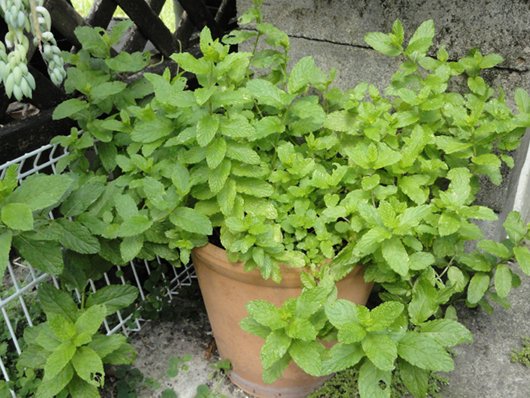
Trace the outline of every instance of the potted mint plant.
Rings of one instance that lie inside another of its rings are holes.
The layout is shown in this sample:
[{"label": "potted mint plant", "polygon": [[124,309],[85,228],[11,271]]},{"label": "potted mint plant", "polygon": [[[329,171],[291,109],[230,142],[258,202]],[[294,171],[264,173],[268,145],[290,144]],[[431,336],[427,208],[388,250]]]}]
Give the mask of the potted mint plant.
[{"label": "potted mint plant", "polygon": [[[403,26],[396,20],[390,33],[369,33],[365,41],[377,51],[404,60],[384,92],[365,82],[345,91],[332,87],[332,76],[321,71],[310,57],[301,58],[288,72],[288,35],[262,21],[258,3],[241,17],[241,23],[255,23],[256,31],[236,31],[219,42],[203,29],[200,39],[201,58],[184,52],[172,56],[181,69],[196,76],[199,87],[189,91],[182,76],[147,74],[132,87],[115,83],[119,71],[109,54],[88,54],[106,61],[93,64],[81,57],[76,61],[86,70],[99,66],[94,85],[106,85],[98,90],[74,82],[81,78],[72,72],[67,81],[87,98],[59,106],[57,116],[77,118],[84,131],[61,140],[74,150],[70,159],[80,172],[108,175],[116,193],[115,202],[86,222],[92,232],[120,242],[113,247],[117,261],[158,256],[174,261],[187,261],[192,250],[201,286],[220,352],[233,361],[232,380],[258,396],[303,396],[329,374],[354,366],[359,367],[359,390],[362,397],[389,397],[391,380],[398,377],[414,397],[426,397],[430,373],[454,369],[449,347],[473,340],[470,332],[458,322],[455,301],[489,310],[491,301],[506,303],[510,290],[520,282],[512,267],[516,259],[524,273],[530,274],[530,252],[523,245],[530,232],[518,213],[510,213],[504,222],[507,239],[497,242],[485,239],[475,220],[496,220],[493,210],[473,204],[481,175],[500,185],[502,164],[514,166],[508,151],[516,149],[530,122],[530,98],[524,90],[515,90],[516,113],[506,103],[504,95],[493,90],[479,74],[503,61],[499,55],[482,55],[477,49],[457,61],[450,61],[447,51],[440,47],[435,56],[429,56],[435,31],[432,20],[421,24],[406,44]],[[258,275],[253,302],[232,280],[248,285]],[[90,164],[86,159],[86,149],[95,141],[100,155]],[[230,52],[230,46],[250,40],[252,52]],[[467,83],[463,92],[451,91],[455,79]],[[373,284],[374,294],[370,309],[363,305]],[[223,302],[226,297],[239,297],[243,302]],[[249,334],[237,334],[239,324]],[[362,283],[354,289],[351,284],[355,279]],[[242,344],[252,340],[254,349]],[[218,279],[206,281],[209,273]]]}]

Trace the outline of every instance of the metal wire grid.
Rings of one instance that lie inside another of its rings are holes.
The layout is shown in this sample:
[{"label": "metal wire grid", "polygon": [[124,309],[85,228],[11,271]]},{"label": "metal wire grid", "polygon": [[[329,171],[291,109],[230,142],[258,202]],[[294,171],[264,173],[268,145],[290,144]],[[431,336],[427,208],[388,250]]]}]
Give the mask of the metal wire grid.
[{"label": "metal wire grid", "polygon": [[[0,376],[0,380],[11,381],[6,364],[8,359],[20,355],[21,351],[20,339],[25,325],[33,326],[37,319],[33,319],[39,314],[32,313],[31,303],[35,298],[38,285],[44,281],[52,281],[57,288],[59,284],[55,278],[37,270],[22,259],[17,258],[7,264],[7,268],[4,278],[0,282],[0,333],[3,321],[7,330],[7,336],[0,334]],[[57,162],[68,154],[57,145],[50,144],[23,155],[0,166],[0,178],[4,177],[7,168],[14,164],[18,165],[18,178],[21,180],[32,174],[43,172],[48,174],[55,173]],[[128,268],[129,272],[125,273],[118,273],[115,268],[103,276],[103,283],[90,281],[89,286],[92,293],[104,286],[118,283],[135,285],[139,290],[139,303],[146,300],[147,293],[142,283],[146,276],[150,276],[152,272],[152,267],[157,265],[146,261],[133,261]],[[195,274],[192,265],[179,268],[169,266],[162,276],[165,294],[169,299],[178,294],[178,290],[184,286],[190,286],[195,278]],[[143,322],[142,318],[135,318],[133,314],[124,315],[119,311],[105,319],[104,324],[105,331],[109,335],[119,331],[127,335],[140,330]],[[158,265],[161,265],[161,261],[157,259]],[[76,292],[79,300],[80,295]]]}]

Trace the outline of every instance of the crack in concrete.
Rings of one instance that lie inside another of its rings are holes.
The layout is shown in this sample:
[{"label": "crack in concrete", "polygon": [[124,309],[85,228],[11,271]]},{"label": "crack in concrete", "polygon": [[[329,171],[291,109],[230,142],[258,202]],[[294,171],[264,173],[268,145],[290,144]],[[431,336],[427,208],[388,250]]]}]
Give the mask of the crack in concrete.
[{"label": "crack in concrete", "polygon": [[[307,36],[299,34],[288,33],[287,35],[291,38],[293,38],[323,43],[348,47],[353,48],[357,48],[376,52],[371,46],[358,44],[339,41],[333,41],[335,40]],[[530,68],[520,69],[515,67],[505,66],[495,66],[491,69],[505,72],[523,74],[530,72]],[[240,30],[252,31],[256,31],[255,29],[243,28]],[[456,62],[456,59],[449,59],[450,62]],[[434,53],[429,55],[435,57]]]}]

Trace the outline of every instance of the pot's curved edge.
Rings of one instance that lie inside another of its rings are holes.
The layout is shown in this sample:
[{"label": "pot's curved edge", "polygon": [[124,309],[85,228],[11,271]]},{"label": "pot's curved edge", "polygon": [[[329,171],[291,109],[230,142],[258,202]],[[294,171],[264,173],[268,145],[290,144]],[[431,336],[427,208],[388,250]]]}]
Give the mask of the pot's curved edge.
[{"label": "pot's curved edge", "polygon": [[[266,280],[261,276],[259,270],[255,269],[251,271],[246,271],[242,262],[233,263],[229,261],[225,250],[210,243],[200,247],[194,248],[192,252],[193,263],[196,263],[195,258],[200,258],[199,262],[213,271],[225,276],[242,282],[259,286],[263,286],[283,288],[295,288],[301,286],[300,275],[304,268],[291,268],[286,265],[281,267],[282,277],[282,281],[278,284],[270,279]],[[351,275],[356,275],[364,270],[361,266],[357,266],[352,270]]]}]

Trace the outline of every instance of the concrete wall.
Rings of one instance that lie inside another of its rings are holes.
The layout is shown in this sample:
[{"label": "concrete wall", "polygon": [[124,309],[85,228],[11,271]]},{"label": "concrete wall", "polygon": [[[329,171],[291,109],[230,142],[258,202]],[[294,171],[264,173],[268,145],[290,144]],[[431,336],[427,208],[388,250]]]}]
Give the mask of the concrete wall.
[{"label": "concrete wall", "polygon": [[[313,55],[318,65],[324,69],[337,68],[337,84],[341,87],[350,87],[361,81],[368,81],[382,88],[387,84],[396,67],[398,61],[376,53],[365,44],[363,38],[367,32],[378,31],[389,32],[394,19],[399,19],[404,23],[406,33],[410,36],[418,25],[426,19],[434,19],[437,32],[435,45],[445,44],[452,58],[464,56],[470,48],[479,47],[483,53],[496,52],[505,57],[505,62],[492,70],[486,77],[494,86],[503,86],[509,97],[517,86],[530,91],[530,5],[528,0],[469,0],[349,0],[264,0],[263,12],[265,20],[274,24],[286,32],[291,37],[291,54],[294,61],[306,55]],[[505,170],[506,179],[501,187],[495,187],[486,180],[483,184],[483,188],[479,196],[479,202],[489,206],[499,213],[506,211],[514,202],[515,187],[522,185],[517,181],[527,152],[527,144],[517,157],[519,161],[515,171]],[[521,209],[527,209],[530,205],[530,192],[523,192],[518,195]],[[251,4],[252,0],[238,0],[239,13]],[[530,190],[530,183],[525,189]]]}]

